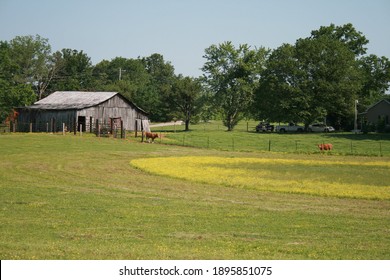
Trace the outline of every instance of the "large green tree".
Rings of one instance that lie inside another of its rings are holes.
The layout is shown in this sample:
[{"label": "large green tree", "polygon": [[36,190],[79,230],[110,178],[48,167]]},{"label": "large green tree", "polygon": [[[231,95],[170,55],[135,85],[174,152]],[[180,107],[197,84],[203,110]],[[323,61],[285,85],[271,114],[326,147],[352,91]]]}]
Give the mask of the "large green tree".
[{"label": "large green tree", "polygon": [[[143,108],[142,100],[138,96],[142,96],[145,91],[145,88],[149,81],[149,76],[141,60],[139,59],[129,59],[121,57],[116,57],[110,61],[104,60],[97,64],[93,69],[93,76],[95,80],[95,86],[96,90],[102,90],[115,91],[119,92],[129,99],[133,101]],[[138,102],[142,102],[139,105]]]},{"label": "large green tree", "polygon": [[333,40],[338,41],[342,43],[351,51],[357,56],[366,54],[367,48],[366,46],[370,41],[364,36],[362,32],[356,30],[352,24],[348,23],[340,26],[336,26],[335,24],[331,24],[328,26],[322,26],[317,30],[312,30],[310,39],[318,39],[321,37],[326,37]]},{"label": "large green tree", "polygon": [[374,103],[379,100],[386,97],[385,93],[389,89],[390,81],[390,63],[389,59],[383,56],[381,57],[371,54],[372,55],[364,56],[359,59],[358,63],[363,75],[363,86],[359,94],[359,105],[366,108]]},{"label": "large green tree", "polygon": [[1,41],[0,44],[0,122],[4,121],[6,118],[12,111],[16,107],[31,105],[36,99],[36,95],[32,87],[32,79],[27,79],[25,75],[22,75],[21,66],[17,64],[17,60],[14,55],[13,46],[9,42]]},{"label": "large green tree", "polygon": [[164,60],[164,57],[160,54],[156,53],[141,59],[147,72],[149,75],[149,82],[143,93],[143,95],[138,97],[140,101],[142,100],[145,110],[150,113],[150,117],[152,121],[168,121],[171,117],[171,109],[165,100],[171,92],[173,83],[175,78],[175,71],[173,65],[169,62]]},{"label": "large green tree", "polygon": [[356,97],[361,87],[361,76],[356,63],[354,53],[340,41],[327,37],[299,39],[294,46],[284,45],[273,52],[268,61],[267,68],[263,76],[256,100],[257,107],[266,112],[273,111],[269,114],[277,121],[300,121],[305,123],[306,127],[312,122],[330,115],[338,119],[348,116],[353,108],[353,101]]},{"label": "large green tree", "polygon": [[53,56],[57,70],[56,74],[53,78],[50,87],[49,86],[50,91],[59,91],[90,90],[93,88],[92,69],[92,63],[90,58],[87,54],[82,51],[71,49],[63,49],[60,51],[56,52]]},{"label": "large green tree", "polygon": [[300,80],[303,75],[295,54],[295,47],[289,44],[283,44],[282,46],[272,51],[266,63],[266,68],[260,80],[260,85],[256,90],[254,101],[252,108],[252,115],[256,118],[261,120],[278,121],[278,122],[285,121],[296,121],[300,120],[301,106],[303,96],[299,87]]},{"label": "large green tree", "polygon": [[338,41],[342,43],[354,53],[356,62],[358,62],[362,77],[361,78],[362,87],[358,93],[357,98],[359,101],[359,107],[363,110],[377,101],[385,97],[385,93],[388,89],[390,84],[390,63],[387,57],[379,57],[373,54],[367,55],[367,45],[369,41],[363,34],[362,32],[356,30],[352,24],[349,23],[339,26],[332,24],[328,26],[323,26],[311,33],[311,38],[317,39],[324,37]]},{"label": "large green tree", "polygon": [[44,95],[53,77],[55,76],[57,69],[55,57],[51,54],[51,47],[47,39],[37,35],[35,36],[17,36],[9,42],[9,52],[12,68],[12,82],[19,84],[29,84],[33,86],[39,99]]},{"label": "large green tree", "polygon": [[202,69],[204,73],[204,80],[210,91],[213,93],[215,102],[220,109],[222,114],[224,124],[230,132],[236,125],[248,112],[253,100],[255,86],[258,82],[262,73],[268,52],[265,48],[252,49],[246,44],[241,45],[237,48],[230,42],[225,42],[219,45],[212,45],[206,49],[204,57],[206,61]]},{"label": "large green tree", "polygon": [[27,106],[31,104],[36,101],[36,96],[30,84],[12,84],[0,78],[0,122],[4,121],[14,108],[18,107]]},{"label": "large green tree", "polygon": [[172,90],[170,92],[167,96],[166,102],[171,105],[170,107],[173,114],[175,114],[177,118],[184,120],[185,124],[185,130],[188,131],[190,122],[196,115],[200,113],[201,101],[201,96],[202,90],[200,82],[198,80],[188,77],[184,77],[180,75],[176,77],[172,86]]}]

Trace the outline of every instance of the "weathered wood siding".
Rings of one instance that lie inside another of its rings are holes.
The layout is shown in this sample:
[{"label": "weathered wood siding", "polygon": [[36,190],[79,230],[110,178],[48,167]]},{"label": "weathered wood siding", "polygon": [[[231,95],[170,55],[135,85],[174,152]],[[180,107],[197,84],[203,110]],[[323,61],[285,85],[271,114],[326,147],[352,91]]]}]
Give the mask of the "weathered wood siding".
[{"label": "weathered wood siding", "polygon": [[33,126],[33,132],[58,131],[62,130],[62,123],[65,123],[69,129],[72,129],[72,124],[74,124],[76,116],[76,110],[41,110],[31,109],[25,108],[27,109],[18,109],[19,114],[17,119],[18,125],[18,131],[29,131],[30,122]]},{"label": "weathered wood siding", "polygon": [[121,119],[126,130],[135,131],[135,119],[149,119],[145,115],[136,108],[132,106],[122,98],[118,94],[110,99],[96,106],[79,110],[77,111],[76,120],[79,116],[86,117],[88,123],[92,116],[92,120],[95,124],[97,118],[101,122],[109,123],[110,118],[121,118]]}]

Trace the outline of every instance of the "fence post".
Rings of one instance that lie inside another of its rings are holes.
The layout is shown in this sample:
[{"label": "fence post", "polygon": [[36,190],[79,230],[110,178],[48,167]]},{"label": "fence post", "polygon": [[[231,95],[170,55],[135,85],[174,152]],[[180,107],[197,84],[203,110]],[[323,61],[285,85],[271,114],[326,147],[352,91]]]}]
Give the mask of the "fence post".
[{"label": "fence post", "polygon": [[379,142],[380,156],[381,158],[382,156],[382,147],[381,142]]},{"label": "fence post", "polygon": [[90,116],[90,133],[94,132],[93,131],[93,118],[94,117]]},{"label": "fence post", "polygon": [[123,125],[123,120],[121,120],[120,123],[121,137],[122,140],[124,138]]},{"label": "fence post", "polygon": [[62,126],[62,133],[64,137],[65,135],[65,123],[63,123]]},{"label": "fence post", "polygon": [[100,137],[98,136],[100,136],[99,133],[99,121],[100,120],[96,119],[95,124],[95,130],[96,136]]},{"label": "fence post", "polygon": [[82,136],[82,124],[80,124],[79,127],[79,135]]},{"label": "fence post", "polygon": [[29,128],[30,133],[32,133],[33,127],[33,125],[30,121]]},{"label": "fence post", "polygon": [[271,151],[271,140],[269,139],[268,147],[268,151]]},{"label": "fence post", "polygon": [[233,136],[232,139],[232,150],[235,151],[234,138]]}]

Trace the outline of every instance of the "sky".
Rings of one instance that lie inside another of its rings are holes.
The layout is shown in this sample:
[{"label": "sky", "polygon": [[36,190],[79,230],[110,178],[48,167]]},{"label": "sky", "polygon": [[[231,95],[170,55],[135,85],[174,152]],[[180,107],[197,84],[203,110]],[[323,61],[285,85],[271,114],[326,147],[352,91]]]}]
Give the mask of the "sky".
[{"label": "sky", "polygon": [[274,49],[285,43],[294,44],[297,39],[310,36],[310,32],[331,24],[340,25],[352,23],[355,28],[364,34],[369,41],[367,53],[390,58],[390,0],[278,0],[118,0],[0,0],[0,41],[8,41],[17,36],[34,35],[38,34],[42,37],[48,39],[53,52],[65,48],[81,50],[89,56],[94,64],[117,57],[134,58],[148,56],[154,53],[159,53],[175,67],[176,74],[197,77],[202,74],[201,68],[205,62],[203,57],[205,49],[211,45],[231,41],[236,45],[247,44],[253,47],[263,47]]}]

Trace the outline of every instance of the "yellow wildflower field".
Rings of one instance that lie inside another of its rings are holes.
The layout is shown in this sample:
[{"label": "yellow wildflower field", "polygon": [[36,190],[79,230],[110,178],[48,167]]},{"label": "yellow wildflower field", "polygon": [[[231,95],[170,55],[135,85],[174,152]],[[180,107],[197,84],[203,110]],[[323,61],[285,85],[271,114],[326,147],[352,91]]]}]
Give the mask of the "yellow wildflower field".
[{"label": "yellow wildflower field", "polygon": [[342,160],[306,159],[260,158],[239,157],[235,158],[208,156],[187,156],[185,157],[165,157],[136,159],[131,161],[132,166],[154,174],[173,177],[201,183],[220,185],[230,187],[247,188],[266,191],[307,194],[313,195],[339,197],[385,200],[390,199],[390,162],[382,161]]}]

